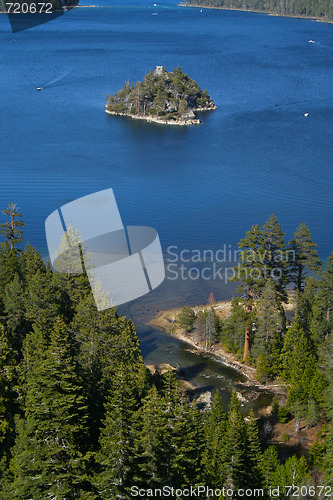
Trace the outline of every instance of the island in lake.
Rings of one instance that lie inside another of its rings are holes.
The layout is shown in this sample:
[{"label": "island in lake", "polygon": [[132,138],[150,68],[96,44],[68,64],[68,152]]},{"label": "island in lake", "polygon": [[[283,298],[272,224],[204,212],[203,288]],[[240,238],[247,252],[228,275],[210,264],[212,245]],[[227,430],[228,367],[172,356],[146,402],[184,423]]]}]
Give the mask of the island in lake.
[{"label": "island in lake", "polygon": [[202,111],[215,110],[217,107],[209,95],[207,90],[203,91],[196,82],[184,73],[179,66],[171,72],[167,72],[163,66],[157,66],[155,70],[146,74],[142,81],[132,85],[128,82],[125,83],[124,87],[112,96],[107,95],[106,113],[116,115],[128,116],[132,118],[172,125],[188,125],[201,123],[199,119],[196,117],[195,112]]}]

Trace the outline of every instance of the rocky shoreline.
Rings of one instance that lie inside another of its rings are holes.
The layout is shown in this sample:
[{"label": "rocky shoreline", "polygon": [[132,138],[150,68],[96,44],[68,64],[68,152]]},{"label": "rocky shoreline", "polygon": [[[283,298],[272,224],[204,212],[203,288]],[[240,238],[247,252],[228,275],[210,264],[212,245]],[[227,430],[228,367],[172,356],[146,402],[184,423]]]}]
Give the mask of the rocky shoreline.
[{"label": "rocky shoreline", "polygon": [[[143,120],[148,122],[161,124],[166,125],[173,125],[182,126],[193,125],[197,125],[202,123],[200,119],[191,117],[192,118],[185,118],[181,120],[177,120],[171,119],[172,120],[167,120],[160,118],[147,115],[136,115],[131,113],[123,112],[118,112],[107,109],[105,111],[107,114],[119,116],[127,117],[138,120]],[[192,111],[194,112],[201,112],[213,110],[217,109],[216,105],[204,108],[197,108]]]},{"label": "rocky shoreline", "polygon": [[306,19],[329,24],[333,24],[333,20],[322,17],[309,16],[303,15],[281,14],[277,14],[269,11],[252,9],[229,7],[225,7],[206,5],[189,5],[185,1],[178,4],[179,7],[188,7],[204,9],[223,10],[231,11],[248,12],[259,14],[265,14],[269,16],[278,17],[282,17],[298,19]]},{"label": "rocky shoreline", "polygon": [[[191,352],[203,355],[213,356],[223,361],[224,364],[236,370],[247,378],[247,381],[239,384],[245,387],[255,387],[259,391],[263,390],[272,392],[280,400],[286,400],[287,390],[285,386],[275,382],[268,382],[264,384],[260,383],[256,376],[256,369],[238,360],[233,354],[226,351],[220,343],[215,344],[210,348],[206,349],[196,343],[190,334],[186,334],[178,329],[175,323],[176,318],[181,308],[159,311],[150,324],[164,331],[168,334],[186,343],[193,348]],[[225,319],[230,313],[231,305],[231,301],[222,301],[214,303],[214,309],[218,315]],[[196,306],[192,308],[196,313],[201,310],[208,309],[208,305]]]}]

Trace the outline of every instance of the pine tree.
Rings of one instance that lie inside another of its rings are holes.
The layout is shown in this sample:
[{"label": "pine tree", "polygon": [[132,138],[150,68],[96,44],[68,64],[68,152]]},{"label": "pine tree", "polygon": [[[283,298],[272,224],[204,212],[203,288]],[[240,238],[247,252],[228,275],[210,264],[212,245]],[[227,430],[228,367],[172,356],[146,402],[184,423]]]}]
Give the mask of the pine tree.
[{"label": "pine tree", "polygon": [[208,314],[205,320],[204,332],[205,344],[205,349],[210,348],[215,339],[216,333],[215,319],[215,315],[213,309],[211,309],[208,313]]},{"label": "pine tree", "polygon": [[118,317],[116,310],[113,308],[98,312],[93,298],[90,294],[81,300],[77,307],[71,326],[72,333],[75,340],[75,354],[79,367],[80,374],[84,382],[85,391],[88,401],[88,413],[92,439],[97,442],[104,411],[104,402],[112,390],[113,382],[116,371],[120,365],[124,365],[137,379],[136,385],[137,397],[143,397],[147,387],[147,372],[144,365],[137,335],[133,323],[124,317]]},{"label": "pine tree", "polygon": [[326,379],[327,385],[325,391],[325,406],[326,412],[330,419],[333,419],[333,333],[331,332],[328,336],[321,348],[319,352],[319,364],[320,368]]},{"label": "pine tree", "polygon": [[281,335],[284,323],[284,312],[273,281],[270,277],[266,283],[265,287],[257,305],[257,313],[258,323],[255,335],[254,344],[251,353],[256,360],[257,370],[257,375],[262,379],[269,378],[273,378],[277,376],[279,371],[279,360],[281,345]]},{"label": "pine tree", "polygon": [[205,449],[203,455],[203,461],[205,472],[205,477],[206,483],[218,488],[223,486],[223,470],[221,470],[221,450],[223,447],[225,442],[226,424],[226,415],[223,409],[219,390],[216,390],[212,406],[208,416],[204,424],[205,438]]},{"label": "pine tree", "polygon": [[192,330],[194,323],[195,318],[195,314],[193,310],[188,306],[184,306],[180,312],[177,316],[177,320],[180,327],[180,328],[184,329],[186,333],[190,332]]},{"label": "pine tree", "polygon": [[31,327],[31,323],[26,318],[26,314],[24,296],[24,291],[21,280],[17,274],[15,274],[13,280],[6,285],[4,292],[3,303],[5,316],[6,327],[9,333],[10,342],[13,349],[20,350],[22,346],[22,342],[24,337]]},{"label": "pine tree", "polygon": [[292,251],[292,257],[289,262],[290,270],[290,277],[293,282],[295,282],[297,289],[302,292],[305,282],[305,278],[308,271],[319,274],[322,264],[318,256],[316,248],[317,244],[312,241],[310,232],[305,223],[301,223],[294,234],[294,238],[289,243],[291,251],[289,254],[290,255]]},{"label": "pine tree", "polygon": [[241,250],[238,267],[233,268],[237,274],[235,280],[240,281],[239,291],[248,294],[250,299],[255,297],[253,296],[259,296],[265,283],[264,266],[265,247],[264,246],[265,242],[263,232],[258,225],[253,225],[251,230],[246,232],[245,238],[241,239],[238,246]]},{"label": "pine tree", "polygon": [[322,328],[322,312],[318,306],[319,302],[318,295],[319,281],[313,276],[306,278],[306,284],[302,293],[296,290],[295,295],[295,310],[300,319],[300,324],[313,344],[313,346],[318,345],[322,342],[323,337]]},{"label": "pine tree", "polygon": [[36,271],[45,272],[46,270],[46,266],[41,257],[40,253],[33,247],[27,242],[25,246],[23,251],[19,255],[19,261],[21,272],[22,279],[27,283],[30,279],[32,277],[38,272]]},{"label": "pine tree", "polygon": [[296,314],[290,326],[287,330],[284,339],[284,341],[281,353],[281,368],[283,376],[289,381],[292,377],[292,373],[293,367],[291,363],[294,355],[294,350],[295,346],[300,338],[305,336],[304,330],[301,327],[300,322],[300,318],[298,314]]},{"label": "pine tree", "polygon": [[221,451],[221,475],[220,480],[226,486],[235,490],[240,488],[244,488],[248,483],[247,470],[247,457],[246,455],[247,451],[246,444],[247,444],[246,429],[244,419],[240,412],[239,402],[236,393],[233,391],[229,407],[225,438],[225,443]]},{"label": "pine tree", "polygon": [[203,311],[199,311],[195,319],[194,324],[193,337],[196,344],[200,344],[204,337],[205,325],[205,317]]},{"label": "pine tree", "polygon": [[261,473],[263,477],[263,485],[265,488],[267,495],[270,488],[278,486],[276,479],[276,472],[280,464],[277,451],[275,447],[269,446],[263,453],[261,458],[260,465]]},{"label": "pine tree", "polygon": [[[264,259],[265,252],[264,245],[264,237],[263,232],[258,225],[253,225],[251,230],[246,233],[246,237],[238,243],[241,252],[238,266],[234,267],[235,277],[230,281],[240,281],[240,285],[237,290],[243,293],[249,320],[253,307],[255,299],[259,297],[266,281]],[[243,359],[246,360],[250,349],[250,321],[248,321],[245,329],[244,350]]]},{"label": "pine tree", "polygon": [[0,244],[0,307],[0,312],[3,306],[2,303],[2,299],[6,285],[13,280],[15,275],[20,276],[20,269],[18,256],[15,249],[11,249],[9,243],[7,242]]},{"label": "pine tree", "polygon": [[48,268],[45,273],[43,270],[38,270],[35,275],[30,278],[25,288],[24,299],[24,305],[26,313],[26,317],[31,323],[35,323],[43,328],[51,328],[57,316],[60,312],[59,307],[61,292],[55,285],[52,278],[53,278],[52,271]]},{"label": "pine tree", "polygon": [[[10,449],[13,444],[14,434],[14,416],[17,410],[17,405],[15,401],[17,396],[15,389],[17,382],[17,375],[16,371],[17,365],[17,360],[15,355],[8,340],[8,336],[3,326],[0,324],[0,463],[7,467],[10,454]],[[3,468],[0,464],[0,482],[1,484],[2,468]]]},{"label": "pine tree", "polygon": [[17,251],[16,246],[23,241],[23,233],[21,228],[25,226],[24,222],[21,220],[22,214],[19,210],[19,207],[14,203],[8,204],[8,208],[2,210],[3,214],[9,217],[10,221],[0,224],[0,234],[4,236],[9,243],[11,250]]},{"label": "pine tree", "polygon": [[254,319],[255,311],[248,312],[243,300],[237,297],[232,301],[231,308],[231,315],[224,321],[220,335],[220,339],[225,347],[232,352],[240,354],[244,347],[244,331],[250,331],[250,326]]},{"label": "pine tree", "polygon": [[286,245],[284,239],[284,234],[278,221],[275,215],[271,213],[271,216],[263,226],[264,247],[265,263],[268,272],[268,276],[274,281],[277,290],[280,297],[283,301],[287,301],[286,286],[288,283],[288,263]]},{"label": "pine tree", "polygon": [[304,331],[301,327],[298,315],[296,315],[292,324],[286,334],[281,356],[283,375],[290,384],[288,396],[287,405],[295,415],[296,419],[296,431],[298,430],[300,419],[308,417],[312,420],[311,409],[311,404],[318,402],[322,399],[321,394],[324,388],[324,382],[317,369],[317,360],[311,349],[311,345]]},{"label": "pine tree", "polygon": [[163,471],[163,483],[175,486],[179,486],[179,476],[178,471],[175,467],[175,460],[178,452],[179,440],[178,429],[175,428],[175,410],[181,403],[181,393],[179,389],[179,386],[171,370],[164,375],[163,386],[162,411],[163,411],[163,423],[161,429],[164,441],[162,445],[163,453],[161,457],[161,464]]},{"label": "pine tree", "polygon": [[136,425],[136,446],[135,455],[136,467],[134,471],[134,483],[143,487],[149,485],[153,488],[163,484],[164,470],[162,466],[165,460],[163,456],[164,446],[164,437],[163,435],[164,421],[162,398],[155,386],[150,389],[144,400],[142,406],[137,414]]},{"label": "pine tree", "polygon": [[331,319],[331,314],[330,314],[333,309],[333,253],[328,257],[327,266],[321,277],[319,284],[320,295],[319,299],[323,308],[326,313],[326,320],[330,325]]},{"label": "pine tree", "polygon": [[14,480],[11,486],[11,498],[71,498],[82,495],[86,491],[88,497],[90,486],[87,477],[87,464],[89,460],[86,417],[87,408],[71,353],[71,349],[67,329],[59,317],[51,334],[50,344],[40,362],[35,359],[26,377],[25,419],[18,422],[18,435],[11,466],[14,476]]},{"label": "pine tree", "polygon": [[100,448],[96,456],[96,460],[98,467],[98,474],[96,480],[96,486],[99,496],[103,499],[127,499],[131,498],[129,488],[133,474],[135,423],[134,414],[137,408],[137,403],[135,397],[135,382],[131,373],[124,364],[120,364],[113,378],[110,392],[105,407],[105,417],[101,431],[99,442]]},{"label": "pine tree", "polygon": [[261,471],[261,461],[262,453],[259,438],[258,429],[255,416],[252,408],[247,418],[246,428],[247,448],[247,464],[248,478],[247,476],[248,485],[250,488],[254,486],[257,487],[261,486],[263,479]]},{"label": "pine tree", "polygon": [[278,467],[275,474],[275,481],[280,487],[282,495],[282,498],[289,498],[283,494],[287,491],[286,486],[296,486],[300,487],[305,484],[309,479],[308,467],[306,460],[304,456],[299,457],[298,459],[295,455],[289,458],[288,458],[285,464]]},{"label": "pine tree", "polygon": [[173,420],[174,420],[173,432],[174,436],[172,442],[175,447],[174,459],[172,464],[173,474],[173,482],[174,486],[183,488],[190,484],[198,485],[202,483],[203,474],[202,471],[202,456],[204,445],[204,435],[201,414],[195,402],[189,402],[186,394],[181,394],[179,402],[175,408]]},{"label": "pine tree", "polygon": [[331,426],[329,434],[326,439],[326,452],[324,458],[324,484],[328,486],[331,486],[333,479],[333,427]]},{"label": "pine tree", "polygon": [[[333,258],[333,253],[328,257],[327,266],[319,281],[317,281],[311,285],[311,295],[307,301],[308,308],[307,320],[312,341],[317,348],[324,341],[326,336],[333,330]],[[310,283],[307,283],[303,296],[307,291]]]}]

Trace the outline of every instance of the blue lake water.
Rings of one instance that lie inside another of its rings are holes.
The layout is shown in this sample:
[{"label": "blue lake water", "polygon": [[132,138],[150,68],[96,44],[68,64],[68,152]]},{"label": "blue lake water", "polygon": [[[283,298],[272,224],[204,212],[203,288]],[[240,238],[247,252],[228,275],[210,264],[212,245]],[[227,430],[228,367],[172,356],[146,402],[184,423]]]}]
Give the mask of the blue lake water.
[{"label": "blue lake water", "polygon": [[[164,252],[171,245],[180,249],[219,249],[226,245],[233,248],[253,223],[263,224],[272,212],[276,214],[289,240],[300,222],[307,222],[323,260],[333,251],[333,171],[332,167],[333,95],[333,26],[311,20],[282,18],[260,14],[179,7],[176,1],[165,0],[153,8],[153,2],[134,0],[122,7],[121,1],[98,0],[98,7],[78,8],[52,22],[30,30],[12,34],[6,15],[0,15],[0,65],[1,167],[0,200],[2,206],[14,201],[20,206],[27,224],[25,235],[46,257],[45,218],[59,206],[81,196],[109,187],[113,188],[124,224],[152,226],[158,231]],[[126,80],[136,81],[158,64],[170,71],[178,65],[203,88],[207,88],[218,107],[216,111],[202,114],[200,127],[167,127],[108,116],[104,113],[105,95],[119,90]],[[213,360],[200,359],[186,350],[185,346],[143,324],[156,310],[186,302],[194,304],[205,302],[212,290],[217,300],[233,296],[236,287],[218,280],[167,280],[156,291],[120,309],[136,321],[145,357],[149,361],[179,362],[192,380],[202,385],[218,385],[228,391],[226,382],[236,378]],[[35,88],[60,77],[41,93]]]}]

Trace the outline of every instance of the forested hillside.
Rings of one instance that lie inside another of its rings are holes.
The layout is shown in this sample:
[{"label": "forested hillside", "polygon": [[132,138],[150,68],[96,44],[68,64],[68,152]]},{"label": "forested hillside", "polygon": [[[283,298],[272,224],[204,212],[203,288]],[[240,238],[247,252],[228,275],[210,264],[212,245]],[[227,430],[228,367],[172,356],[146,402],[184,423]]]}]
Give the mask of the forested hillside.
[{"label": "forested hillside", "polygon": [[333,0],[186,0],[182,3],[189,5],[196,6],[203,6],[225,8],[267,12],[278,15],[297,16],[315,17],[329,20],[333,19]]},{"label": "forested hillside", "polygon": [[[265,432],[258,432],[259,423],[253,413],[244,416],[234,392],[227,414],[223,411],[219,391],[215,396],[212,408],[203,412],[181,391],[171,372],[160,378],[152,377],[144,366],[135,329],[131,321],[118,315],[115,309],[97,312],[86,276],[55,273],[42,260],[39,252],[24,241],[22,215],[14,204],[4,210],[0,231],[4,238],[0,252],[0,499],[71,500],[75,498],[102,500],[129,499],[134,497],[132,487],[149,490],[139,498],[159,498],[150,489],[163,487],[184,488],[206,484],[213,488],[233,488],[235,499],[239,488],[264,488],[263,498],[286,498],[283,488],[278,497],[270,494],[270,487],[296,485],[305,487],[312,493],[303,498],[319,498],[315,486],[327,484],[328,492],[333,478],[333,433],[329,426],[333,413],[333,351],[331,310],[333,298],[333,255],[319,280],[305,284],[305,271],[310,267],[306,255],[311,245],[300,246],[295,234],[295,242],[302,267],[297,316],[289,328],[277,321],[285,283],[268,280],[255,289],[250,283],[242,282],[249,292],[242,306],[236,304],[233,320],[223,326],[223,336],[242,337],[256,313],[256,301],[260,300],[260,353],[250,353],[266,362],[279,361],[274,367],[288,382],[290,389],[286,408],[279,408],[280,418],[291,418],[293,414],[308,418],[310,403],[315,409],[314,421],[322,423],[323,429],[309,457],[293,456],[284,461],[279,459],[276,449],[267,445]],[[242,244],[251,250],[262,244],[262,231],[254,226]],[[277,222],[270,232],[271,251],[280,247],[283,243]],[[200,493],[196,498],[218,498],[213,493]],[[178,492],[173,498],[188,498],[185,493]],[[277,350],[276,342],[283,346]]]}]

